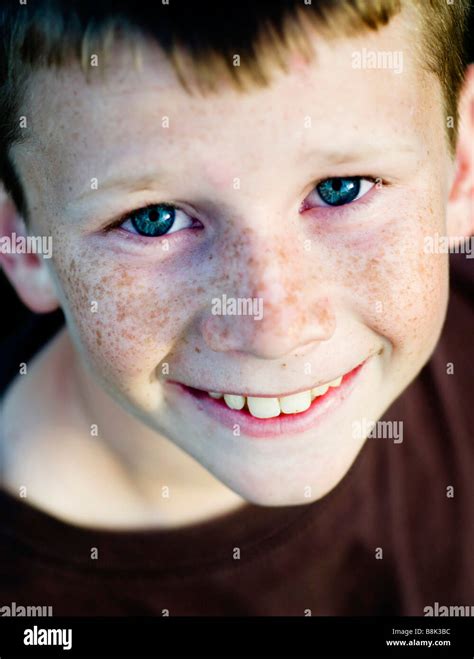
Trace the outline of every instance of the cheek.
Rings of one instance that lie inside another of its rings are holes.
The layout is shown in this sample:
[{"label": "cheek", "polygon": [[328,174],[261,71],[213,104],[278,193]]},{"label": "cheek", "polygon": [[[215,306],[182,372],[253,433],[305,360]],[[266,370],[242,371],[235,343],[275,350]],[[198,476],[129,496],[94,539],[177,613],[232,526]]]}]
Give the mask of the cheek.
[{"label": "cheek", "polygon": [[170,280],[158,266],[142,268],[132,267],[110,259],[91,256],[90,249],[76,253],[57,250],[62,256],[55,259],[56,272],[63,291],[65,311],[74,337],[80,344],[91,364],[103,379],[124,390],[132,389],[134,384],[150,382],[150,378],[160,361],[166,360],[166,356],[188,321],[196,297],[192,282]]},{"label": "cheek", "polygon": [[397,209],[397,215],[382,223],[377,229],[357,238],[348,236],[345,240],[343,252],[352,256],[339,270],[344,273],[344,289],[350,292],[350,302],[355,313],[362,315],[361,321],[391,342],[395,349],[416,353],[423,352],[436,341],[444,319],[448,296],[448,257],[444,254],[434,254],[424,251],[425,238],[442,229],[445,210],[441,199],[418,198],[414,204],[400,204]]}]

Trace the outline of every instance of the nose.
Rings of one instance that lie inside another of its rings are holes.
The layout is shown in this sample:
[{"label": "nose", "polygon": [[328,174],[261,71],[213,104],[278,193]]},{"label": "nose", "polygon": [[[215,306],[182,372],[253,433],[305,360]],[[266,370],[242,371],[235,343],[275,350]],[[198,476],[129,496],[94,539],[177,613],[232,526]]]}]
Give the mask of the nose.
[{"label": "nose", "polygon": [[[229,285],[225,291],[221,286],[220,295],[213,297],[201,321],[201,332],[207,347],[217,352],[239,352],[262,359],[277,359],[289,356],[306,354],[318,343],[329,340],[335,331],[336,319],[324,282],[316,276],[314,253],[310,255],[301,248],[291,244],[287,250],[274,244],[264,246],[256,239],[238,251],[241,269],[227,279]],[[231,271],[235,265],[229,264]]]}]

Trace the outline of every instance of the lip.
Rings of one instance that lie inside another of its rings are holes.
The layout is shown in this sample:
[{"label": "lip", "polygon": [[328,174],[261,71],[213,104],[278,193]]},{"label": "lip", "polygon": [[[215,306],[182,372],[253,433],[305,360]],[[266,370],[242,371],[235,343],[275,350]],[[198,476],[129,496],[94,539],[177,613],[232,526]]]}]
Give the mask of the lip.
[{"label": "lip", "polygon": [[193,403],[197,409],[218,422],[226,428],[232,431],[237,424],[240,428],[241,434],[256,438],[271,438],[302,433],[313,427],[330,411],[339,406],[349,395],[355,386],[361,372],[369,357],[343,376],[341,383],[338,388],[330,387],[325,394],[314,399],[311,405],[306,411],[290,415],[280,414],[280,416],[267,419],[259,419],[252,416],[245,408],[241,410],[233,410],[227,407],[222,399],[212,399],[206,392],[172,381],[167,383],[172,387],[182,396]]}]

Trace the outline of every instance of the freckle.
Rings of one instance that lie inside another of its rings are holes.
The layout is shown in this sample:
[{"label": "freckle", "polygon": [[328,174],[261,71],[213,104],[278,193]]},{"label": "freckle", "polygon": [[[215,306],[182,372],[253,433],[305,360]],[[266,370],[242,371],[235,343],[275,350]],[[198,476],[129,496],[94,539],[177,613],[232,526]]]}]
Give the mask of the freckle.
[{"label": "freckle", "polygon": [[208,260],[212,260],[213,259],[213,255],[211,255],[213,254],[209,255]]},{"label": "freckle", "polygon": [[195,347],[195,351],[198,353],[201,353],[201,350],[197,347]]}]

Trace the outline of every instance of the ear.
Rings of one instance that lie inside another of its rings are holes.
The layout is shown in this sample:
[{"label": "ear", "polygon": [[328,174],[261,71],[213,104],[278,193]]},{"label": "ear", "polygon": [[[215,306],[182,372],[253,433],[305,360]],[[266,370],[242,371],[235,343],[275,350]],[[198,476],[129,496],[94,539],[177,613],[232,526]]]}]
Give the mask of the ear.
[{"label": "ear", "polygon": [[41,254],[31,253],[24,253],[22,242],[24,247],[28,235],[23,218],[19,214],[1,182],[0,183],[0,265],[22,301],[28,308],[37,313],[43,313],[54,311],[59,305],[52,279],[47,266],[45,257]]},{"label": "ear", "polygon": [[447,212],[447,235],[452,238],[459,237],[468,238],[474,235],[474,108],[474,63],[467,67],[465,79],[460,98],[459,108],[460,116],[458,140],[456,149],[455,172],[449,196]]}]

